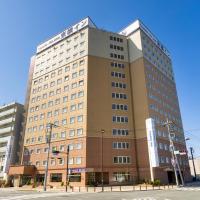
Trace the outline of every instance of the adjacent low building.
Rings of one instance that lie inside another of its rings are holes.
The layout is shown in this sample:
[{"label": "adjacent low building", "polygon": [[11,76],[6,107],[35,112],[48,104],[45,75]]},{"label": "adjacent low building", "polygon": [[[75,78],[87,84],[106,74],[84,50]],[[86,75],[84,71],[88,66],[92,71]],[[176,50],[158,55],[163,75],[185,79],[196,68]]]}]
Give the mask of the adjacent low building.
[{"label": "adjacent low building", "polygon": [[[196,170],[196,175],[197,179],[199,179],[200,181],[200,158],[195,158],[194,161],[194,165],[192,161],[193,160],[189,160],[189,162],[191,173],[192,176],[195,177],[195,172]],[[194,172],[194,168],[195,166],[195,170]]]},{"label": "adjacent low building", "polygon": [[21,153],[20,146],[20,142],[22,138],[22,122],[23,118],[24,106],[18,103],[14,102],[12,103],[1,106],[0,107],[0,180],[7,180],[8,176],[8,174],[9,166],[17,163],[20,162],[20,151]]}]

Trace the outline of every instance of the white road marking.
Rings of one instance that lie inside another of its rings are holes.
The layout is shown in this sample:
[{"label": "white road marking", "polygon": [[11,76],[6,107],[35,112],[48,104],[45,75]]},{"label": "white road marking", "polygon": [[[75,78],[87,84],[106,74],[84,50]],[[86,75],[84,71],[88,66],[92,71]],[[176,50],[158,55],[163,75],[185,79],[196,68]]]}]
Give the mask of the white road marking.
[{"label": "white road marking", "polygon": [[[0,200],[22,200],[31,199],[35,199],[45,197],[51,197],[56,196],[54,197],[63,196],[67,196],[75,194],[77,194],[77,193],[39,193],[37,194],[21,195],[20,196],[0,197]],[[79,194],[81,193],[78,193],[78,195]]]}]

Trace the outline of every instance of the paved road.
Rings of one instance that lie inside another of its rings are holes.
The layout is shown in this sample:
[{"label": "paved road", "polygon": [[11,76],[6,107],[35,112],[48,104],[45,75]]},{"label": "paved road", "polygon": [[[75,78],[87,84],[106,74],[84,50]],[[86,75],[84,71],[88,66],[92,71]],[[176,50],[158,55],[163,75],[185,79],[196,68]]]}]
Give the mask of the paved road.
[{"label": "paved road", "polygon": [[0,200],[30,200],[34,199],[43,200],[200,200],[200,192],[199,188],[194,187],[194,188],[189,187],[191,188],[186,188],[172,190],[146,191],[122,192],[107,192],[101,193],[103,192],[97,193],[78,193],[52,192],[44,192],[24,191],[18,191],[6,189],[0,189]]}]

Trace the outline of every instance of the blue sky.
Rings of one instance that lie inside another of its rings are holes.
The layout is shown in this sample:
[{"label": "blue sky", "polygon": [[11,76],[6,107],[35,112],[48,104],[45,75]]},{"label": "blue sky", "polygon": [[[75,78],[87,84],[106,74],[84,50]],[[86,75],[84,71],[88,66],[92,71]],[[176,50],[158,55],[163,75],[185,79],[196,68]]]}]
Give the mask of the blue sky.
[{"label": "blue sky", "polygon": [[35,53],[36,46],[53,35],[60,32],[72,24],[75,23],[86,16],[90,16],[97,26],[101,28],[113,31],[118,31],[139,17],[167,47],[171,53],[174,69],[183,122],[185,130],[190,130],[185,133],[192,139],[187,143],[196,149],[196,156],[200,156],[200,86],[199,82],[200,72],[200,14],[199,10],[200,6],[200,1],[190,0],[170,0],[166,1],[156,0],[98,0],[36,0],[0,0],[0,105],[14,100],[22,103],[24,102],[29,64],[30,57]]}]

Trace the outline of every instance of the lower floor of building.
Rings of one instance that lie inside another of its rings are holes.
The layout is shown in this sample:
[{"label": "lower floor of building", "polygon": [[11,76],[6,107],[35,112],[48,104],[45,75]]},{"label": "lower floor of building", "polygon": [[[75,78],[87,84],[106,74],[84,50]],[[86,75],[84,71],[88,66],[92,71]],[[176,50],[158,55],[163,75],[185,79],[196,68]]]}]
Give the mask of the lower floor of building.
[{"label": "lower floor of building", "polygon": [[[61,170],[48,170],[47,181],[47,186],[52,187],[57,187],[66,185],[75,186],[89,186],[112,185],[129,185],[146,182],[150,182],[151,180],[150,173],[150,169],[141,169],[138,171],[131,169],[124,168],[118,169],[113,168],[103,170],[103,172],[100,170],[95,170],[91,168],[77,168],[75,169],[69,169],[68,174],[66,169]],[[44,185],[45,174],[45,170],[35,171],[35,173],[23,174],[14,174],[10,175],[10,179],[14,186],[33,185],[36,187]],[[158,179],[163,184],[172,184],[176,182],[174,170],[170,169],[154,168],[154,180]],[[184,170],[180,172],[183,174],[183,177],[186,182],[191,180],[191,176],[189,171]],[[181,183],[180,176],[179,172],[177,172],[179,180],[179,183]]]}]

